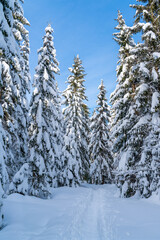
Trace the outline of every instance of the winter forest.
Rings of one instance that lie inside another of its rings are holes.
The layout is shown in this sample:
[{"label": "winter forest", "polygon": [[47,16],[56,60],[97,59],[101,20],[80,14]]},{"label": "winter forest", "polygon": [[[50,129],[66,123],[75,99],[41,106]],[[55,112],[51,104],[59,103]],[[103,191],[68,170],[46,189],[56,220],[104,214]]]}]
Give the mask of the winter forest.
[{"label": "winter forest", "polygon": [[[4,206],[15,197],[18,201],[22,201],[24,208],[28,206],[26,201],[46,201],[52,209],[51,201],[64,189],[74,197],[74,190],[80,195],[81,188],[90,188],[99,191],[98,195],[103,195],[103,190],[107,187],[105,191],[115,188],[118,196],[116,201],[132,201],[128,199],[137,199],[141,204],[154,196],[160,199],[160,67],[160,0],[139,0],[131,6],[135,11],[134,23],[131,27],[127,25],[122,13],[118,11],[113,37],[119,47],[117,68],[115,69],[117,76],[115,89],[108,100],[106,96],[107,88],[100,76],[97,86],[99,93],[97,97],[97,105],[94,111],[90,110],[87,104],[88,99],[85,86],[86,74],[85,68],[79,54],[73,57],[73,61],[68,68],[67,88],[61,93],[58,87],[57,75],[61,74],[54,41],[55,33],[50,23],[45,27],[42,45],[38,50],[37,63],[33,80],[31,79],[29,63],[30,47],[28,28],[31,28],[29,20],[24,17],[23,0],[0,0],[0,228],[0,240],[10,240],[9,235],[1,235],[7,229],[9,212]],[[66,237],[58,235],[42,238],[38,237],[26,238],[21,235],[18,239],[26,240],[33,239],[58,240],[62,239],[71,240],[81,239],[96,240],[123,240],[127,239],[138,240],[138,238],[130,238],[119,237],[109,229],[105,231],[105,224],[102,218],[103,213],[100,217],[103,223],[99,232],[103,233],[100,237],[87,235],[80,238],[72,229]],[[101,205],[96,195],[94,208]],[[86,212],[81,202],[76,205],[82,211]],[[153,240],[158,240],[160,236],[160,230],[156,236]],[[80,220],[74,219],[74,225],[79,224]],[[107,204],[107,197],[101,196]],[[145,240],[150,239],[140,237],[139,240]],[[137,35],[141,37],[137,40]]]}]

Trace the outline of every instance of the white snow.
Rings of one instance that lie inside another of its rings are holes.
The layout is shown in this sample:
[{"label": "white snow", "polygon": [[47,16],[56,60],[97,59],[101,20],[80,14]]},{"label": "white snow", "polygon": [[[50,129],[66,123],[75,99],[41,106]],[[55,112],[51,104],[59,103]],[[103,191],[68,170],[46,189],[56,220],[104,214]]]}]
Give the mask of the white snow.
[{"label": "white snow", "polygon": [[128,152],[123,152],[119,162],[119,170],[126,170],[127,159],[129,158],[127,158]]},{"label": "white snow", "polygon": [[143,30],[144,32],[148,29],[150,28],[151,30],[153,28],[152,24],[148,22],[143,25]]},{"label": "white snow", "polygon": [[138,95],[144,94],[144,92],[146,92],[148,90],[149,86],[147,84],[143,83],[138,87],[137,88]]},{"label": "white snow", "polygon": [[154,52],[153,55],[154,59],[156,59],[160,58],[160,53],[158,52]]},{"label": "white snow", "polygon": [[118,198],[116,193],[117,189],[112,185],[94,186],[96,185],[84,185],[83,187],[77,188],[69,188],[65,187],[61,188],[53,189],[53,199],[47,200],[43,200],[33,197],[24,196],[17,194],[12,194],[4,201],[5,221],[7,226],[0,231],[0,239],[5,240],[89,240],[160,240],[160,206],[157,204],[158,200],[141,200],[133,198],[128,199]]},{"label": "white snow", "polygon": [[157,108],[159,104],[160,94],[158,92],[154,92],[152,98],[152,104],[151,111],[154,112],[155,112],[156,106]]},{"label": "white snow", "polygon": [[145,75],[149,75],[149,70],[145,67],[145,63],[143,62],[141,62],[139,66],[139,70],[145,74]]},{"label": "white snow", "polygon": [[48,81],[49,77],[48,73],[45,67],[43,76],[46,81],[47,79]]},{"label": "white snow", "polygon": [[158,75],[154,67],[153,67],[152,71],[152,75],[153,79],[155,82],[158,81]]},{"label": "white snow", "polygon": [[155,40],[156,38],[156,34],[154,32],[150,30],[151,31],[146,32],[148,33],[143,34],[143,38],[150,38],[151,40]]},{"label": "white snow", "polygon": [[150,120],[150,118],[149,114],[146,114],[146,115],[140,118],[138,122],[134,125],[134,129],[138,128],[143,125],[147,124]]}]

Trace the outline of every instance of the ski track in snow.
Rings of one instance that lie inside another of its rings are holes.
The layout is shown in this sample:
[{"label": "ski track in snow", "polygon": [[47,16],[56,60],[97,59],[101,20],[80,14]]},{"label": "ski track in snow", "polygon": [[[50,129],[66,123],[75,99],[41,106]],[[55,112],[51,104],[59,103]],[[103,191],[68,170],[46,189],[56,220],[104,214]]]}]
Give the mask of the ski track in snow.
[{"label": "ski track in snow", "polygon": [[[97,190],[90,189],[89,193],[85,200],[81,201],[81,203],[77,205],[77,211],[74,215],[73,219],[67,230],[67,234],[65,233],[66,236],[70,235],[70,239],[73,240],[81,240],[96,239],[104,240],[111,239],[112,238],[108,238],[110,231],[108,231],[107,224],[106,218],[107,214],[107,212],[105,216],[104,208],[105,209],[104,205],[106,201],[105,195],[105,191],[102,189],[95,189]],[[65,237],[61,239],[68,240]]]},{"label": "ski track in snow", "polygon": [[[110,209],[110,205],[106,207],[106,198],[107,200],[106,192],[104,189],[98,188],[100,189],[95,189],[91,188],[88,193],[87,196],[83,196],[83,198],[78,201],[75,205],[72,213],[72,217],[71,221],[66,228],[67,229],[60,229],[58,238],[56,239],[68,240],[89,240],[89,239],[94,240],[114,240],[113,235],[114,237],[113,230],[113,221],[109,217],[109,213],[104,211],[106,209]],[[39,235],[45,235],[48,230],[47,226],[46,225],[46,229],[38,234]],[[69,236],[71,237],[68,239],[68,235]],[[38,239],[37,236],[36,239]]]},{"label": "ski track in snow", "polygon": [[115,186],[111,185],[98,186],[92,185],[83,185],[82,187],[76,188],[65,188],[53,189],[53,199],[49,200],[43,200],[32,197],[25,197],[18,194],[14,194],[9,196],[4,205],[6,216],[6,221],[7,225],[0,233],[0,240],[160,240],[160,232],[159,228],[160,222],[159,218],[160,214],[160,206],[143,200],[131,199],[121,199],[115,196],[116,189]]}]

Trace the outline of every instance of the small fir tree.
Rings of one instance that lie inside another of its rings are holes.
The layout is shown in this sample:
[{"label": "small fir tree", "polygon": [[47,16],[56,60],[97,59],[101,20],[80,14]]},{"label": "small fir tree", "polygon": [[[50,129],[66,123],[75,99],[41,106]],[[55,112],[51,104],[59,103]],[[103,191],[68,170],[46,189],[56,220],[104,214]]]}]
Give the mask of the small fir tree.
[{"label": "small fir tree", "polygon": [[65,103],[66,107],[63,111],[65,120],[66,134],[66,138],[68,141],[66,144],[66,148],[71,155],[71,162],[70,169],[75,179],[80,179],[82,180],[88,178],[89,171],[89,167],[90,163],[89,164],[88,143],[88,135],[89,131],[88,127],[89,119],[89,113],[87,105],[83,101],[88,99],[85,95],[84,81],[85,72],[84,74],[84,69],[82,65],[82,61],[80,60],[78,55],[74,59],[73,68],[68,68],[71,74],[68,78],[68,82],[69,84],[67,88],[63,93],[65,100],[64,105]]},{"label": "small fir tree", "polygon": [[91,119],[91,128],[90,143],[89,147],[91,159],[93,163],[92,162],[91,168],[91,172],[90,174],[92,179],[92,183],[98,184],[111,183],[112,181],[112,171],[113,159],[111,154],[111,150],[109,144],[110,141],[109,136],[109,131],[108,127],[109,119],[110,115],[106,97],[106,91],[102,80],[101,83],[99,87],[100,92],[98,96],[97,104],[98,106]]}]

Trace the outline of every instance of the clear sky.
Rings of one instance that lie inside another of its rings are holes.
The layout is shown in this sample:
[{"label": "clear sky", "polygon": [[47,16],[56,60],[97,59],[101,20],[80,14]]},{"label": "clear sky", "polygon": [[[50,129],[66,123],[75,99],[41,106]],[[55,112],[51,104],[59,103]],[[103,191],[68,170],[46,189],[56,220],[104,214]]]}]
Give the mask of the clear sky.
[{"label": "clear sky", "polygon": [[68,68],[72,65],[74,56],[78,54],[82,60],[87,75],[85,85],[88,98],[88,106],[92,109],[96,104],[96,99],[98,92],[98,87],[102,78],[107,90],[107,97],[109,100],[110,93],[115,89],[116,83],[116,65],[118,58],[118,45],[114,42],[112,34],[115,32],[114,28],[117,24],[114,19],[117,18],[117,10],[121,11],[128,25],[134,24],[133,23],[134,10],[129,7],[129,4],[136,3],[136,0],[59,0],[26,0],[23,5],[25,16],[30,22],[31,26],[29,27],[31,52],[30,57],[30,67],[32,78],[34,74],[34,70],[37,64],[37,51],[42,45],[42,38],[45,34],[44,29],[50,22],[54,30],[54,43],[57,53],[57,59],[60,64],[60,76],[57,77],[59,88],[62,92],[66,87],[65,82],[69,74]]}]

